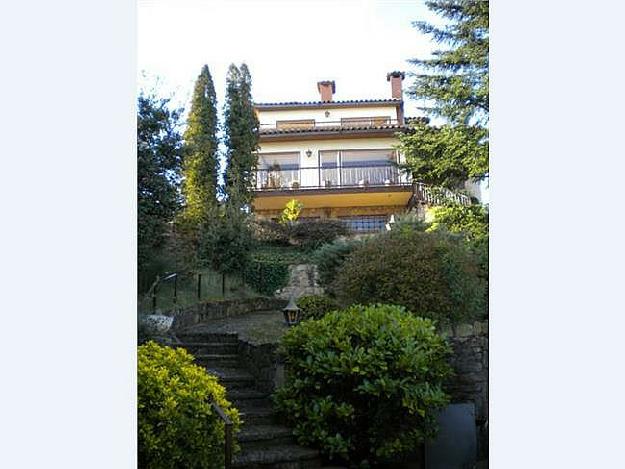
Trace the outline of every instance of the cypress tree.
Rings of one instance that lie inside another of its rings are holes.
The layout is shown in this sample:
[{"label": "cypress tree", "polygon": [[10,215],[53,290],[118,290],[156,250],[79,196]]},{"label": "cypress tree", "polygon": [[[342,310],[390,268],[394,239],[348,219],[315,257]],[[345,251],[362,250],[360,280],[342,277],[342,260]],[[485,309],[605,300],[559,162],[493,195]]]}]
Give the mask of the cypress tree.
[{"label": "cypress tree", "polygon": [[182,187],[185,203],[183,215],[183,222],[189,228],[197,230],[211,218],[213,212],[217,206],[216,194],[217,190],[218,162],[217,156],[218,148],[217,132],[218,126],[216,103],[216,96],[213,81],[207,65],[204,65],[199,76],[196,80],[186,130],[184,134],[184,168],[183,173],[184,179]]},{"label": "cypress tree", "polygon": [[249,207],[252,200],[252,189],[257,162],[257,155],[259,136],[259,123],[253,107],[251,92],[251,76],[247,65],[243,63],[239,69],[232,63],[228,69],[225,111],[225,122],[226,166],[224,178],[224,191],[227,196],[227,204],[233,208],[239,209]]}]

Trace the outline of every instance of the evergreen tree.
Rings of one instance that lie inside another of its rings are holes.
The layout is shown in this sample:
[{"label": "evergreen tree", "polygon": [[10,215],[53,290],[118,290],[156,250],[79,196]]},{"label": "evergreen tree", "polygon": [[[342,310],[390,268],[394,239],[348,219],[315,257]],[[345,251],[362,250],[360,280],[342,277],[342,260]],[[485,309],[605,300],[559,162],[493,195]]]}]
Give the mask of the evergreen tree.
[{"label": "evergreen tree", "polygon": [[213,81],[207,65],[204,65],[196,81],[187,123],[187,128],[184,134],[184,179],[182,188],[185,201],[185,206],[182,219],[183,225],[194,230],[198,229],[212,217],[211,213],[217,206],[216,192],[219,166],[217,157],[218,153],[218,141],[216,136],[218,125],[216,106],[216,96]]},{"label": "evergreen tree", "polygon": [[427,183],[457,189],[468,178],[481,179],[488,175],[488,41],[488,1],[476,0],[433,0],[425,2],[428,7],[448,21],[447,26],[439,27],[420,21],[413,23],[420,31],[431,36],[437,43],[449,46],[447,50],[436,50],[429,59],[414,59],[410,61],[421,69],[423,73],[415,74],[416,82],[409,92],[414,98],[426,100],[427,105],[422,108],[429,116],[443,118],[446,123],[438,128],[418,122],[414,124],[414,133],[400,137],[400,149],[406,156],[407,164],[415,178]]},{"label": "evergreen tree", "polygon": [[257,154],[259,135],[259,123],[253,107],[251,92],[251,77],[248,67],[243,63],[239,69],[232,63],[228,69],[225,114],[225,122],[226,166],[224,180],[224,191],[230,206],[237,208],[249,207],[252,200],[252,187],[254,179],[254,172],[257,166]]},{"label": "evergreen tree", "polygon": [[430,100],[432,105],[424,108],[429,115],[446,118],[451,124],[488,124],[489,95],[488,91],[489,43],[488,34],[489,22],[488,1],[480,0],[434,0],[425,2],[429,8],[449,21],[447,26],[440,28],[422,21],[412,23],[422,32],[432,36],[437,43],[450,45],[448,50],[435,50],[430,59],[414,59],[410,62],[420,67],[426,73],[416,74],[416,82],[410,93],[414,96]]},{"label": "evergreen tree", "polygon": [[182,159],[182,140],[178,130],[182,109],[169,110],[169,99],[158,98],[155,94],[140,93],[137,104],[137,187],[138,209],[138,269],[140,277],[148,270],[150,265],[159,254],[165,243],[168,222],[172,221],[181,204],[179,193],[180,172]]}]

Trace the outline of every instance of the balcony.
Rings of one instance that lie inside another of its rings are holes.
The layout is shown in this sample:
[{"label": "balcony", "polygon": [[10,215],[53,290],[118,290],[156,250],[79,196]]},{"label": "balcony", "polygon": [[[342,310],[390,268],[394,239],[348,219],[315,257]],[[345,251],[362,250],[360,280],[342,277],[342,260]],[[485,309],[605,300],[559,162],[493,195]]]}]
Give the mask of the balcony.
[{"label": "balcony", "polygon": [[347,166],[341,166],[331,165],[319,167],[313,167],[286,169],[260,169],[256,171],[255,190],[260,191],[284,191],[297,190],[376,187],[395,186],[407,186],[411,184],[395,165],[354,164]]},{"label": "balcony", "polygon": [[279,120],[274,123],[260,123],[260,134],[265,135],[286,133],[315,132],[343,130],[395,129],[404,128],[404,122],[399,120],[384,116],[378,116],[376,117],[353,117],[332,121],[318,121],[314,119],[286,120]]}]

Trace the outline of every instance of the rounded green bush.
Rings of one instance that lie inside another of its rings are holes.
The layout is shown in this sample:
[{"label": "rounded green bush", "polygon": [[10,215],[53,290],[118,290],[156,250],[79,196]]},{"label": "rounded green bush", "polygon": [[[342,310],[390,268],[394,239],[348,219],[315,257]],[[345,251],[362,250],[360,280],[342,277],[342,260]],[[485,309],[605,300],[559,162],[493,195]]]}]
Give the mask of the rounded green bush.
[{"label": "rounded green bush", "polygon": [[301,220],[289,226],[289,235],[292,243],[305,249],[312,250],[316,249],[325,244],[330,243],[342,236],[346,236],[350,234],[350,228],[342,221],[334,219],[320,219],[318,220],[309,220],[305,221]]},{"label": "rounded green bush", "polygon": [[300,297],[297,301],[297,305],[302,309],[302,319],[320,319],[329,312],[337,309],[337,305],[335,301],[323,295],[309,295]]},{"label": "rounded green bush", "polygon": [[224,468],[224,424],[211,406],[211,401],[220,406],[232,420],[236,432],[239,425],[238,411],[225,399],[225,388],[217,383],[217,378],[208,374],[206,370],[194,364],[192,355],[181,348],[174,349],[149,342],[138,347],[138,467],[148,469],[211,469]]},{"label": "rounded green bush", "polygon": [[254,254],[251,260],[243,272],[243,280],[256,291],[264,295],[271,296],[279,289],[287,285],[289,276],[289,264],[277,255],[264,253],[262,254]]},{"label": "rounded green bush", "polygon": [[481,317],[485,312],[486,285],[475,253],[460,236],[447,233],[427,233],[411,230],[404,232],[392,232],[372,238],[359,247],[352,251],[337,273],[332,289],[342,304],[346,305],[356,303],[386,303],[402,305],[417,315],[434,319],[443,324],[453,324]]},{"label": "rounded green bush", "polygon": [[436,433],[435,411],[448,403],[448,397],[443,390],[442,383],[452,370],[447,361],[451,352],[448,344],[436,333],[434,321],[416,317],[401,307],[389,305],[362,306],[357,304],[345,310],[328,313],[320,320],[303,322],[286,333],[279,347],[287,365],[287,382],[276,393],[274,398],[277,408],[295,427],[294,431],[300,443],[316,446],[331,458],[347,460],[351,465],[367,466],[412,451],[422,442]]},{"label": "rounded green bush", "polygon": [[319,274],[319,284],[326,289],[329,294],[333,294],[332,286],[338,271],[349,255],[354,249],[362,244],[362,240],[352,239],[345,240],[339,239],[331,243],[326,244],[319,248],[314,254],[314,260],[317,265]]}]

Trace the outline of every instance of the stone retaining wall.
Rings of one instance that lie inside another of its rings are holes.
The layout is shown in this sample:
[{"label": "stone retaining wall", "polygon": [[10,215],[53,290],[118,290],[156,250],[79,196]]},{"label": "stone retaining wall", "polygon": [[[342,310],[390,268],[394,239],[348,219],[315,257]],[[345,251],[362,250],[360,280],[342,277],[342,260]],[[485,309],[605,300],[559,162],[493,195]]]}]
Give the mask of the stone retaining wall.
[{"label": "stone retaining wall", "polygon": [[277,352],[277,344],[265,344],[255,345],[239,339],[238,354],[239,364],[247,368],[249,372],[253,375],[256,381],[256,388],[260,391],[270,393],[280,386],[284,383],[284,367],[279,358]]},{"label": "stone retaining wall", "polygon": [[488,432],[486,423],[488,419],[488,321],[464,324],[442,330],[441,333],[446,337],[455,352],[451,361],[455,374],[448,384],[447,390],[450,394],[453,403],[474,402],[476,411],[476,422],[478,438],[478,458],[485,458],[488,454]]},{"label": "stone retaining wall", "polygon": [[266,297],[254,297],[256,298],[229,300],[221,300],[199,303],[182,309],[174,313],[173,330],[178,330],[215,319],[221,319],[257,311],[261,311],[280,310],[286,306],[287,302],[283,299]]}]

